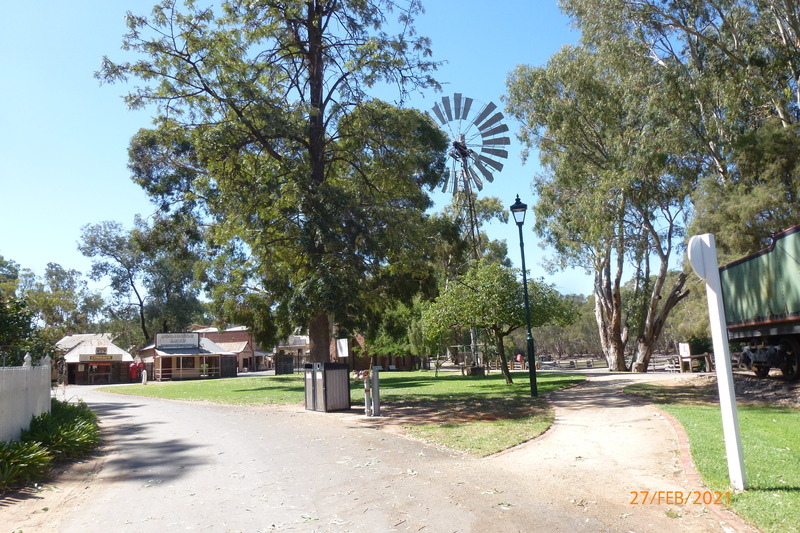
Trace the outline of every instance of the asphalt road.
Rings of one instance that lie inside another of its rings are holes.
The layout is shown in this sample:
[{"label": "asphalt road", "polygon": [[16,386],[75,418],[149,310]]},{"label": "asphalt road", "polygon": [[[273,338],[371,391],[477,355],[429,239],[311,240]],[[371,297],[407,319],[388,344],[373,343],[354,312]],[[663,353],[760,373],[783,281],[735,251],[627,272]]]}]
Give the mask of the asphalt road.
[{"label": "asphalt road", "polygon": [[103,468],[69,509],[60,511],[58,531],[63,533],[197,531],[231,532],[292,531],[430,531],[434,532],[505,531],[607,531],[611,529],[568,503],[538,494],[524,471],[459,455],[369,427],[356,410],[343,414],[310,412],[298,407],[236,407],[121,396],[84,389],[79,392],[98,414],[110,440]]}]

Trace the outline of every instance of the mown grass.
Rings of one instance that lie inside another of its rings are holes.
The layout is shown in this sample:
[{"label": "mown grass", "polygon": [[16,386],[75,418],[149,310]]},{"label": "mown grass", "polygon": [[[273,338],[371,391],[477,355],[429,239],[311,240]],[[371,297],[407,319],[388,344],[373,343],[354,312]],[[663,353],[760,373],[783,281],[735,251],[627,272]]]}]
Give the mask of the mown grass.
[{"label": "mown grass", "polygon": [[292,374],[294,375],[240,377],[234,378],[165,382],[150,382],[146,385],[130,385],[101,388],[105,392],[179,400],[202,401],[233,405],[284,404],[304,402],[304,374]]},{"label": "mown grass", "polygon": [[[738,413],[748,491],[731,494],[730,508],[763,530],[770,532],[800,532],[800,431],[800,411],[788,408],[739,404]],[[637,384],[624,389],[629,393],[644,397],[672,415],[681,423],[689,438],[692,458],[706,485],[712,491],[731,491],[722,430],[720,407],[705,400],[705,395],[689,385],[664,387],[650,384]]]},{"label": "mown grass", "polygon": [[[507,386],[500,372],[483,377],[469,377],[454,373],[443,373],[437,378],[432,371],[384,372],[380,375],[381,401],[384,408],[398,410],[415,421],[405,429],[416,437],[480,456],[490,455],[535,437],[544,432],[552,424],[553,414],[543,397],[550,391],[582,382],[585,378],[579,375],[539,374],[537,379],[538,399],[531,399],[529,378],[526,372],[511,373],[515,383]],[[263,376],[194,381],[155,383],[104,388],[108,392],[183,400],[204,401],[236,405],[304,403],[304,374],[284,376]],[[350,381],[351,398],[354,409],[363,404],[363,382]]]}]

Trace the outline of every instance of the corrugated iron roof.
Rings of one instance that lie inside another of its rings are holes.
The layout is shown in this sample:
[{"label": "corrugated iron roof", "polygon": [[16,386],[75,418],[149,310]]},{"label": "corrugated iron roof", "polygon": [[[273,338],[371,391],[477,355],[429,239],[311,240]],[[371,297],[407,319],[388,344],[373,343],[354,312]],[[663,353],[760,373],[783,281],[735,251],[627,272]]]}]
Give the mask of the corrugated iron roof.
[{"label": "corrugated iron roof", "polygon": [[236,353],[240,353],[246,350],[248,346],[249,342],[247,341],[240,342],[217,342],[216,344],[228,351]]},{"label": "corrugated iron roof", "polygon": [[60,350],[64,351],[64,358],[67,363],[77,363],[80,359],[80,355],[96,355],[96,347],[106,347],[106,355],[121,355],[122,362],[132,362],[133,358],[130,353],[115,345],[110,334],[76,334],[64,337],[56,343],[56,347]]}]

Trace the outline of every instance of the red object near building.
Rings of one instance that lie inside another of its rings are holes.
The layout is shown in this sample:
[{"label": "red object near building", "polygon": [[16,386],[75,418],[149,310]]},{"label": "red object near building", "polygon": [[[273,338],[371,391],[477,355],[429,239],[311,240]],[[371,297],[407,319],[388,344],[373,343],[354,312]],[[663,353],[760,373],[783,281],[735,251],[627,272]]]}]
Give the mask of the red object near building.
[{"label": "red object near building", "polygon": [[136,363],[132,362],[131,362],[129,366],[129,375],[130,379],[134,380],[137,378],[137,374],[138,368]]}]

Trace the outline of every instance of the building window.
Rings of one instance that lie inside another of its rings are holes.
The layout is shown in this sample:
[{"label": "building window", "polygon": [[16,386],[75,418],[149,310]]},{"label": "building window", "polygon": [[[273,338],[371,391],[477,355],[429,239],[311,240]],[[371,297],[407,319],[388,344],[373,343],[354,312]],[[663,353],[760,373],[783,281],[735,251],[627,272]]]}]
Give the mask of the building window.
[{"label": "building window", "polygon": [[184,369],[191,369],[195,368],[195,358],[193,357],[182,357],[181,360],[181,367]]}]

